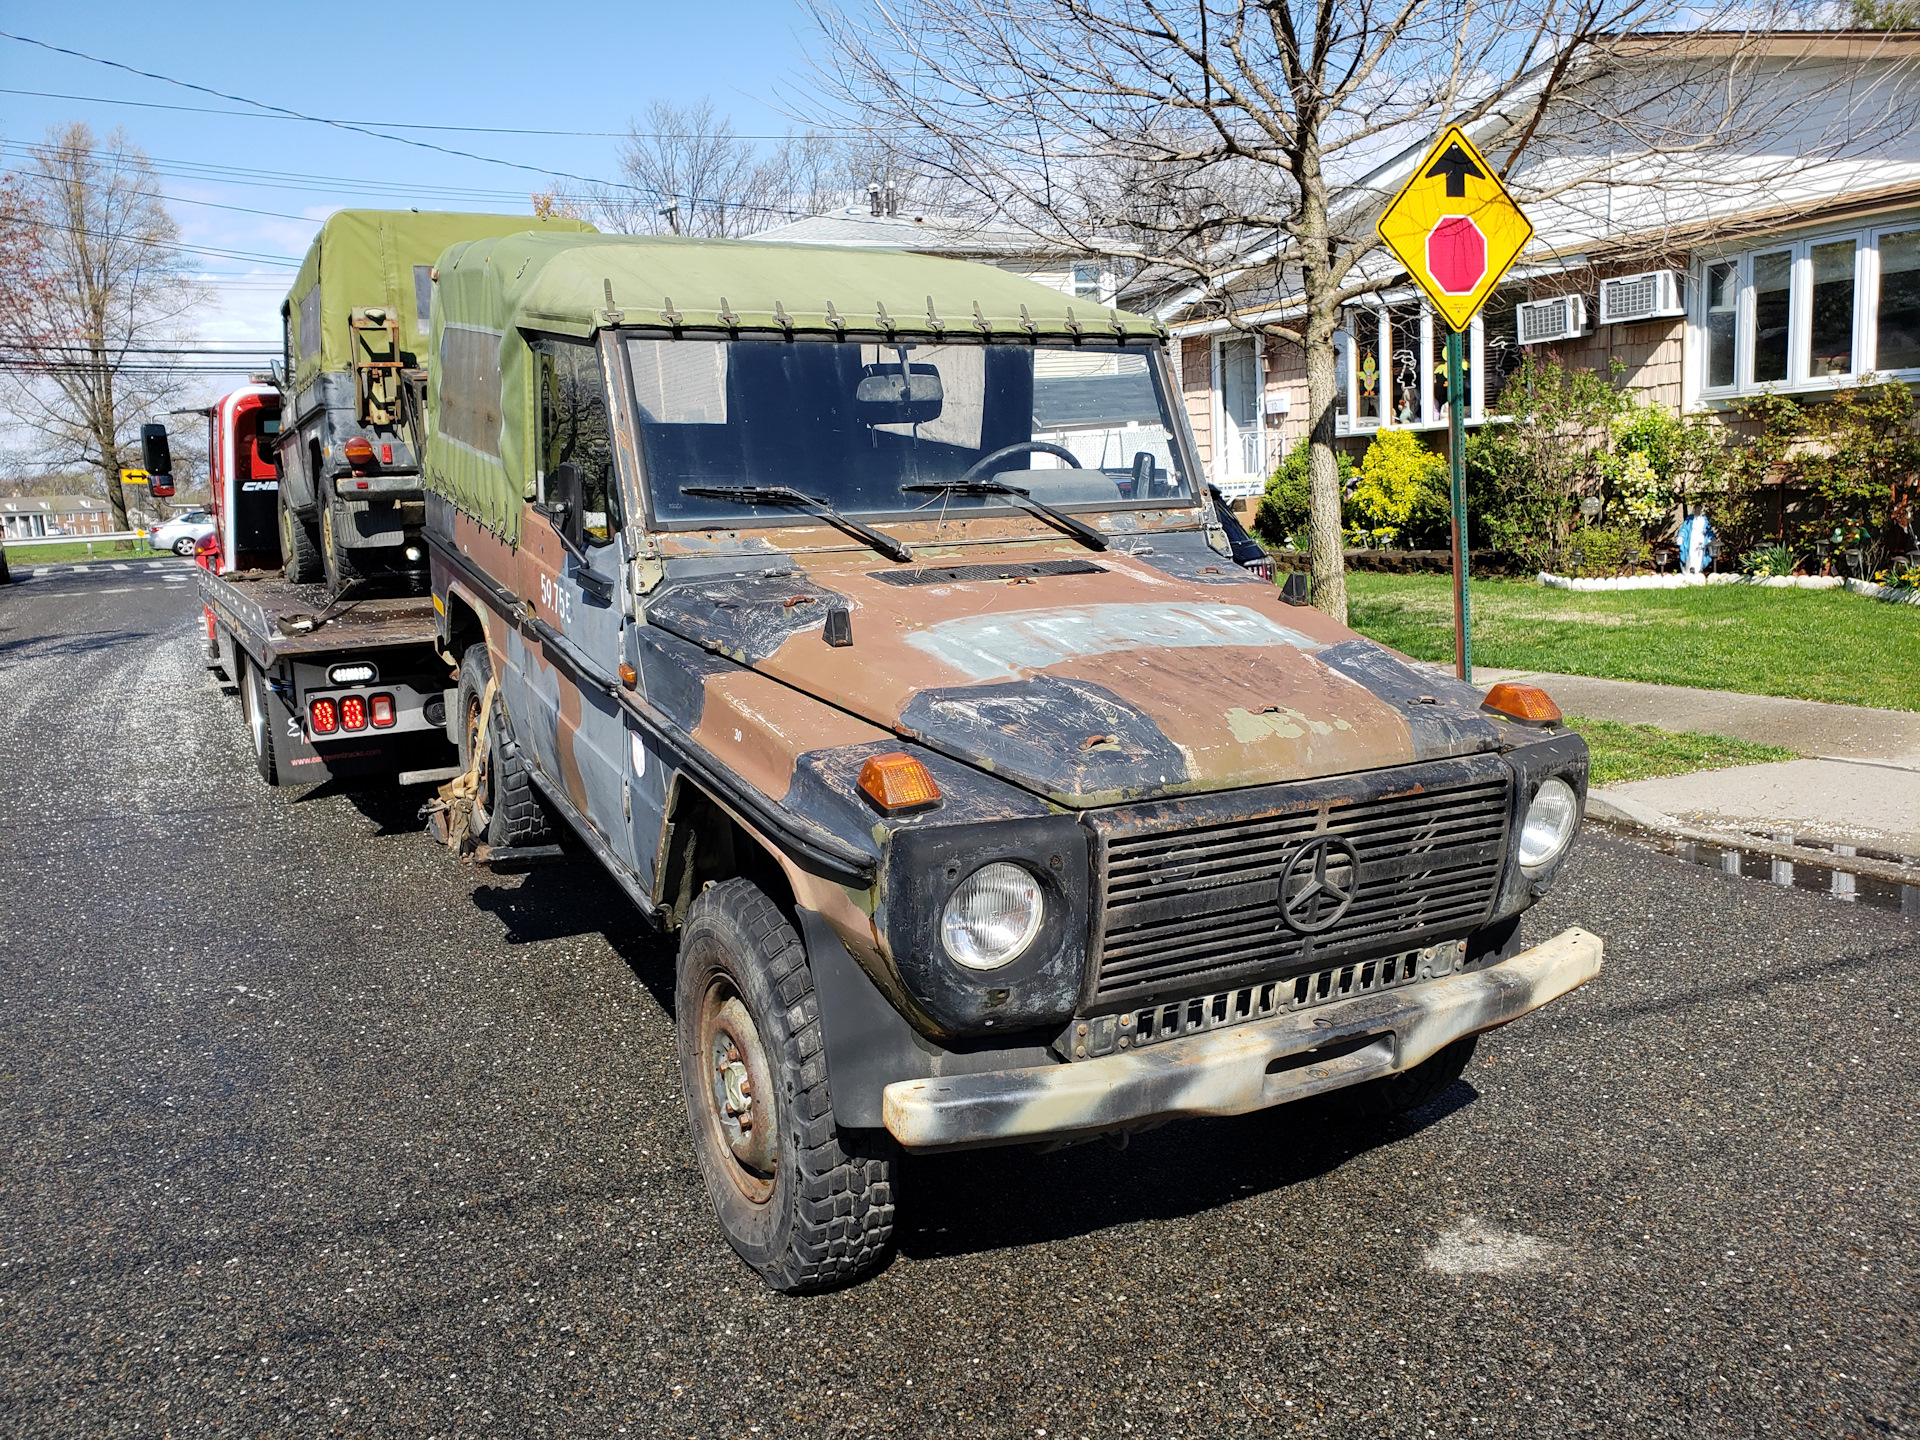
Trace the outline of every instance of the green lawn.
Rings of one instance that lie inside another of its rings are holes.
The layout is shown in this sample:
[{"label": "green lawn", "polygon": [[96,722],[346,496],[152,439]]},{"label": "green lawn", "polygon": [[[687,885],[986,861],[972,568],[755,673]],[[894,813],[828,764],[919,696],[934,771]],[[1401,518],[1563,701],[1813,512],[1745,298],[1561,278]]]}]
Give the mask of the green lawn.
[{"label": "green lawn", "polygon": [[1568,715],[1568,724],[1587,740],[1592,756],[1591,784],[1595,786],[1703,770],[1793,760],[1797,752],[1722,736],[1688,731],[1667,731],[1656,727]]},{"label": "green lawn", "polygon": [[[72,543],[19,545],[5,547],[7,562],[13,570],[28,570],[37,565],[53,563],[85,562],[89,559],[87,542],[80,540]],[[109,559],[150,558],[157,553],[144,541],[95,541],[92,545],[92,559]]]},{"label": "green lawn", "polygon": [[[1594,593],[1558,591],[1528,581],[1487,580],[1472,583],[1473,657],[1476,666],[1537,670],[1920,711],[1920,607],[1886,604],[1837,590],[1815,591],[1737,586]],[[1420,659],[1451,661],[1453,653],[1451,580],[1445,576],[1348,573],[1350,622],[1358,631]]]}]

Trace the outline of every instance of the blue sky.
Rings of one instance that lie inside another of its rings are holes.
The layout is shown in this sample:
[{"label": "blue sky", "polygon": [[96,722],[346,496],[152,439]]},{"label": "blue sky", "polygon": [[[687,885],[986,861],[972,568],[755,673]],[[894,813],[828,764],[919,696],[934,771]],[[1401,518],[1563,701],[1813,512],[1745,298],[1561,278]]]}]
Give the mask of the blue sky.
[{"label": "blue sky", "polygon": [[[654,98],[687,104],[707,95],[742,133],[776,135],[795,127],[786,113],[807,94],[808,21],[797,0],[492,3],[311,6],[199,0],[183,23],[182,7],[145,3],[7,7],[1,29],[137,68],[309,114],[353,121],[622,133]],[[6,169],[51,125],[82,118],[103,133],[118,125],[154,158],[185,242],[297,260],[327,212],[348,205],[522,211],[541,175],[254,112],[236,115],[149,108],[119,102],[245,112],[248,107],[11,40],[0,40],[0,92],[48,92],[77,99],[0,93],[0,132]],[[288,267],[203,257],[220,302],[201,328],[207,339],[277,339],[277,307],[292,273]],[[600,178],[616,175],[616,140],[606,135],[531,136],[414,130],[394,133],[506,161]]]}]

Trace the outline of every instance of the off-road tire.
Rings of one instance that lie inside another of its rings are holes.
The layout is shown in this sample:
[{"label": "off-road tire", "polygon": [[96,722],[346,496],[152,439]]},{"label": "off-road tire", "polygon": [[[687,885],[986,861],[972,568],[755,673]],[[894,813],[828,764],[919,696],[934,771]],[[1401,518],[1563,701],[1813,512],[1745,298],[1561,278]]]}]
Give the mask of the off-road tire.
[{"label": "off-road tire", "polygon": [[275,712],[265,675],[248,659],[241,657],[237,659],[244,718],[259,777],[267,786],[277,785],[277,759],[273,728],[278,718]]},{"label": "off-road tire", "polygon": [[279,508],[279,528],[283,577],[293,583],[312,583],[322,578],[324,569],[318,545],[311,529],[297,516],[286,502],[284,487]]},{"label": "off-road tire", "polygon": [[1384,1077],[1336,1092],[1333,1098],[1346,1113],[1362,1119],[1387,1119],[1419,1109],[1437,1099],[1460,1078],[1475,1053],[1478,1035],[1472,1035],[1456,1041],[1407,1071]]},{"label": "off-road tire", "polygon": [[[777,906],[751,881],[736,878],[710,885],[694,900],[682,930],[676,970],[676,1024],[679,1059],[695,1150],[719,1223],[730,1245],[772,1290],[785,1293],[815,1292],[852,1284],[883,1265],[892,1237],[898,1169],[897,1148],[883,1132],[841,1131],[834,1120],[816,998],[803,942]],[[720,1129],[701,1020],[716,986],[739,1000],[755,1026],[770,1076],[775,1140],[771,1194],[760,1202],[749,1197],[736,1172],[741,1168]]]},{"label": "off-road tire", "polygon": [[[487,761],[472,816],[474,838],[492,847],[535,845],[550,841],[552,825],[518,745],[514,742],[502,695],[496,690],[490,712]],[[459,723],[459,761],[463,771],[471,767],[480,710],[490,674],[490,663],[484,643],[470,646],[462,657],[456,700]]]},{"label": "off-road tire", "polygon": [[341,541],[340,532],[345,516],[339,504],[329,497],[323,497],[320,504],[320,553],[328,588],[337,599],[352,594],[365,578],[354,560],[350,549]]}]

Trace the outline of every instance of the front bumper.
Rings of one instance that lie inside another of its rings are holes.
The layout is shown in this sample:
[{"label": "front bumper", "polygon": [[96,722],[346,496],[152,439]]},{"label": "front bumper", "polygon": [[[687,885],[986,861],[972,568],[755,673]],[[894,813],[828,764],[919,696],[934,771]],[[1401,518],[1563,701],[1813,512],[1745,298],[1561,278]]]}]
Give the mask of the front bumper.
[{"label": "front bumper", "polygon": [[885,1128],[908,1149],[928,1150],[1088,1135],[1177,1117],[1242,1114],[1410,1069],[1460,1038],[1502,1025],[1584,984],[1600,972],[1603,948],[1601,938],[1576,927],[1487,968],[1097,1059],[1033,1068],[893,1082],[883,1090]]}]

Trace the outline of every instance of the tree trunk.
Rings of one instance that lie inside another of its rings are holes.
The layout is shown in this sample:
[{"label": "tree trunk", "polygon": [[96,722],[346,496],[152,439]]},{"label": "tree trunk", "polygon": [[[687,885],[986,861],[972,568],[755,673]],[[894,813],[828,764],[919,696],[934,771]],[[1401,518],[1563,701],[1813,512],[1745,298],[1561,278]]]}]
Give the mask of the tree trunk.
[{"label": "tree trunk", "polygon": [[113,530],[123,532],[131,528],[121,478],[121,459],[118,442],[119,418],[114,376],[107,364],[103,353],[96,351],[96,436]]},{"label": "tree trunk", "polygon": [[1310,488],[1312,604],[1345,625],[1348,611],[1344,571],[1344,529],[1342,523],[1342,499],[1336,445],[1336,358],[1331,317],[1310,314],[1305,348],[1308,389],[1309,442],[1308,465]]},{"label": "tree trunk", "polygon": [[1344,574],[1344,532],[1341,520],[1341,491],[1335,442],[1336,356],[1334,337],[1338,317],[1333,301],[1336,288],[1330,276],[1326,190],[1315,151],[1308,147],[1300,157],[1302,278],[1307,310],[1304,347],[1308,386],[1310,512],[1312,604],[1342,624],[1346,624],[1348,607]]}]

